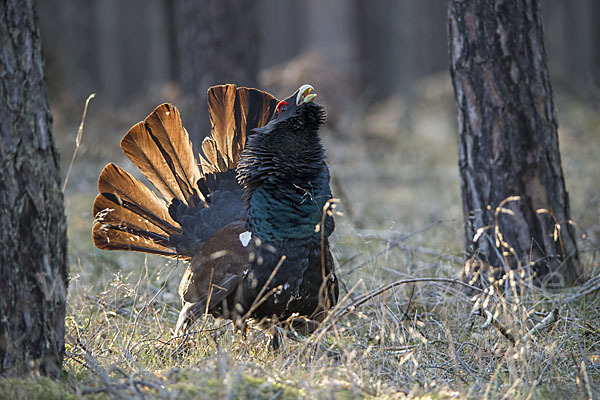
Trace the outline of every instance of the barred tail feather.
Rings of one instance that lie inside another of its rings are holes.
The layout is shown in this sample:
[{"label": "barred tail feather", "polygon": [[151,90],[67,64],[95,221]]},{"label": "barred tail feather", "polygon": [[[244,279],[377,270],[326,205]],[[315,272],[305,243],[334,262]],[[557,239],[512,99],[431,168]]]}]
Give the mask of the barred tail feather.
[{"label": "barred tail feather", "polygon": [[264,126],[268,122],[276,107],[278,100],[268,93],[255,89],[235,86],[231,84],[210,87],[208,91],[208,102],[212,131],[211,137],[205,139],[202,145],[206,159],[202,160],[203,171],[207,173],[222,172],[236,168],[241,153],[245,145],[247,133],[255,128]]},{"label": "barred tail feather", "polygon": [[217,143],[212,137],[208,137],[203,140],[202,145],[202,149],[204,157],[200,156],[203,173],[206,175],[209,174],[215,174],[220,172],[224,172],[228,170],[227,164],[221,152],[219,151]]},{"label": "barred tail feather", "polygon": [[94,244],[99,248],[109,250],[128,250],[159,254],[164,256],[181,258],[169,242],[169,236],[182,233],[178,223],[171,218],[168,211],[167,205],[143,184],[131,175],[114,164],[109,164],[103,169],[98,182],[98,186],[100,193],[95,199],[93,209],[95,220],[93,228],[93,236]]},{"label": "barred tail feather", "polygon": [[[155,238],[148,236],[151,233],[147,231],[136,231],[125,225],[112,225],[96,222],[93,227],[93,240],[95,245],[99,248],[105,250],[122,250],[140,252],[159,255],[165,257],[183,259],[187,260],[189,257],[179,254],[170,247],[163,245]],[[168,241],[164,236],[162,239]]]},{"label": "barred tail feather", "polygon": [[195,198],[204,200],[197,187],[197,182],[202,176],[193,154],[192,146],[187,131],[183,128],[179,113],[176,108],[169,104],[164,104],[159,106],[143,121],[133,126],[121,141],[121,148],[131,160],[142,172],[167,201],[177,198],[187,205],[193,205]]}]

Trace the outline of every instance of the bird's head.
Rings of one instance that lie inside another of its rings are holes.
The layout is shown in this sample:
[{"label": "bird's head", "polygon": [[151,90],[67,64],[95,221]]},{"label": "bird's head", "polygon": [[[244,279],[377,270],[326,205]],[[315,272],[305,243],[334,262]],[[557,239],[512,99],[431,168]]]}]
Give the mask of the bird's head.
[{"label": "bird's head", "polygon": [[270,120],[265,126],[253,130],[260,135],[276,135],[281,139],[285,136],[291,136],[296,134],[309,133],[315,133],[325,120],[325,113],[322,106],[313,102],[317,95],[314,89],[311,85],[305,84],[290,96],[278,103]]}]

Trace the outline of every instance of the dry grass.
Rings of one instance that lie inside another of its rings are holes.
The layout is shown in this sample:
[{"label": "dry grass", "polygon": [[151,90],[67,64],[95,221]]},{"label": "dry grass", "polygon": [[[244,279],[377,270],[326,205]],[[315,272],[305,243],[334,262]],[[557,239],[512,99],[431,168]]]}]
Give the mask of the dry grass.
[{"label": "dry grass", "polygon": [[[126,123],[121,115],[114,127],[103,127],[106,116],[94,116],[93,104],[88,112],[89,122],[66,194],[69,229],[71,272],[68,305],[64,387],[57,393],[118,398],[257,398],[261,399],[330,398],[534,398],[595,398],[600,380],[600,304],[596,294],[597,278],[586,286],[563,292],[547,292],[516,279],[514,290],[481,292],[454,281],[462,269],[462,224],[451,89],[445,75],[422,83],[410,126],[396,116],[401,100],[392,100],[367,111],[367,115],[379,114],[377,118],[338,118],[337,132],[324,132],[332,171],[345,216],[338,218],[333,242],[344,299],[324,328],[309,338],[284,338],[281,350],[271,349],[268,333],[252,328],[245,339],[224,320],[210,320],[201,325],[183,347],[180,340],[169,340],[180,308],[176,289],[185,265],[155,257],[94,250],[90,237],[95,180],[104,161],[122,161],[117,149],[119,136],[145,113],[133,113]],[[586,235],[580,244],[582,260],[590,276],[597,276],[600,238],[598,172],[600,123],[595,112],[569,98],[559,98],[563,164],[579,234]],[[59,136],[65,160],[72,139]]]}]

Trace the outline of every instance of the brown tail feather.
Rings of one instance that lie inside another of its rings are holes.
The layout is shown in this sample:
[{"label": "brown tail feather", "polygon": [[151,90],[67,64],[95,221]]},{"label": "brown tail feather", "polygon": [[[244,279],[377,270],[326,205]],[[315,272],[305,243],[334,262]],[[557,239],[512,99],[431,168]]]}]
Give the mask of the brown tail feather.
[{"label": "brown tail feather", "polygon": [[210,155],[206,153],[204,142],[203,147],[209,166],[217,167],[222,171],[223,163],[226,169],[234,169],[245,144],[247,131],[265,125],[270,118],[278,102],[275,97],[263,91],[242,87],[237,88],[232,84],[212,86],[208,91],[208,103],[212,128],[212,137],[209,141],[214,137],[214,143],[210,143]]},{"label": "brown tail feather", "polygon": [[[106,194],[112,194],[117,199],[112,201],[113,205],[128,209],[142,218],[148,219],[158,227],[166,234],[171,234],[180,233],[180,228],[178,223],[171,218],[168,211],[167,205],[142,183],[135,178],[130,174],[111,162],[101,172],[98,182],[98,188],[101,196],[110,202],[111,200]],[[99,203],[97,198],[94,204],[93,213],[96,215],[106,208],[107,204]]]},{"label": "brown tail feather", "polygon": [[158,141],[160,147],[164,157],[170,168],[173,171],[178,184],[184,196],[183,200],[188,200],[198,194],[196,183],[201,177],[201,173],[195,158],[191,142],[187,131],[183,128],[179,112],[175,107],[169,104],[163,104],[155,109],[145,120],[146,129],[152,133],[154,139]]},{"label": "brown tail feather", "polygon": [[[214,87],[211,87],[208,91],[208,104],[212,129],[212,136],[216,145],[217,152],[224,160],[227,169],[233,168],[234,163],[233,156],[233,148],[238,146],[236,142],[240,142],[245,143],[245,132],[238,132],[236,128],[235,119],[236,86],[231,84]],[[211,156],[207,155],[209,162]],[[203,149],[205,147],[203,142]]]},{"label": "brown tail feather", "polygon": [[93,228],[93,240],[95,245],[99,248],[105,250],[124,250],[141,252],[155,254],[167,257],[176,258],[187,258],[182,257],[169,247],[161,245],[153,238],[144,237],[138,233],[133,233],[125,231],[119,230],[117,226],[105,224],[101,222],[95,222]]},{"label": "brown tail feather", "polygon": [[173,248],[169,243],[169,235],[182,233],[179,224],[170,217],[166,204],[143,184],[121,168],[111,163],[106,166],[101,173],[98,183],[100,193],[95,199],[93,209],[96,221],[93,227],[93,239],[96,246],[102,249],[111,250],[126,250],[147,252],[169,256],[177,256]]},{"label": "brown tail feather", "polygon": [[202,145],[202,149],[204,157],[200,156],[201,160],[202,169],[204,174],[214,174],[220,172],[224,172],[228,170],[227,162],[224,158],[221,152],[219,151],[217,142],[212,137],[208,137],[203,140]]},{"label": "brown tail feather", "polygon": [[169,104],[163,104],[155,109],[145,120],[133,126],[121,141],[121,147],[128,157],[144,174],[167,201],[177,198],[186,204],[192,199],[194,194],[203,200],[202,196],[197,189],[197,182],[202,176],[194,158],[191,144],[187,132],[183,127],[177,109]]}]

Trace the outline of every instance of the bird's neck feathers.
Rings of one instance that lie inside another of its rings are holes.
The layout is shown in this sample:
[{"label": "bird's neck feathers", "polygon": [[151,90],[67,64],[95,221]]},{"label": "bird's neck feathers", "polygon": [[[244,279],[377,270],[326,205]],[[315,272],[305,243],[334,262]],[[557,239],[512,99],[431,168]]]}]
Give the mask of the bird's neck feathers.
[{"label": "bird's neck feathers", "polygon": [[[319,108],[309,123],[294,127],[293,120],[286,127],[268,125],[249,136],[237,168],[238,179],[244,190],[244,195],[247,212],[247,221],[253,233],[264,241],[274,243],[287,240],[319,238],[320,234],[314,227],[322,221],[323,206],[331,197],[329,182],[329,172],[325,162],[325,153],[318,134],[318,129],[324,118],[324,114]],[[329,235],[334,228],[330,217],[326,217],[325,233]]]}]

